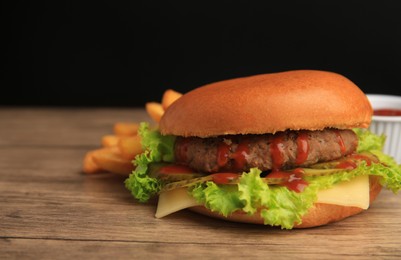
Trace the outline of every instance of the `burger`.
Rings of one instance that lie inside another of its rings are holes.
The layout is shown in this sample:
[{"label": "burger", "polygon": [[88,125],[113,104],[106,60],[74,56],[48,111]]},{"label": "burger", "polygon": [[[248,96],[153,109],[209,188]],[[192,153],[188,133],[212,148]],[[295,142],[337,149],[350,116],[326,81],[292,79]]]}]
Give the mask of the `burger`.
[{"label": "burger", "polygon": [[157,127],[152,127],[147,123],[141,123],[140,130],[144,152],[135,158],[136,168],[124,183],[138,201],[145,202],[156,198],[157,204],[156,217],[160,218],[183,209],[188,209],[201,214],[230,221],[276,226],[286,229],[313,227],[339,221],[368,209],[383,187],[392,190],[395,194],[401,187],[401,167],[389,156],[381,152],[386,136],[377,136],[367,130],[372,118],[372,108],[366,96],[352,81],[337,73],[313,70],[297,70],[231,79],[202,86],[187,93],[177,100],[166,110]]}]

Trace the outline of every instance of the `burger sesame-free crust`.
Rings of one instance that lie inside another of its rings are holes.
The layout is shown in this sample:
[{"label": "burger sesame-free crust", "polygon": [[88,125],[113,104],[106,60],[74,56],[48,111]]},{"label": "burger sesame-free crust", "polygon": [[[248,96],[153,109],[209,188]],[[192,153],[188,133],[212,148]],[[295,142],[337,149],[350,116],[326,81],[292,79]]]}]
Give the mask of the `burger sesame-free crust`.
[{"label": "burger sesame-free crust", "polygon": [[190,91],[177,100],[167,109],[160,122],[160,132],[165,135],[191,136],[206,137],[230,134],[255,134],[274,133],[278,131],[307,129],[308,130],[319,130],[329,127],[344,129],[359,127],[365,128],[370,124],[372,113],[372,108],[366,96],[355,84],[345,77],[332,72],[309,70],[297,70],[293,71],[258,75],[227,80],[206,85]]}]

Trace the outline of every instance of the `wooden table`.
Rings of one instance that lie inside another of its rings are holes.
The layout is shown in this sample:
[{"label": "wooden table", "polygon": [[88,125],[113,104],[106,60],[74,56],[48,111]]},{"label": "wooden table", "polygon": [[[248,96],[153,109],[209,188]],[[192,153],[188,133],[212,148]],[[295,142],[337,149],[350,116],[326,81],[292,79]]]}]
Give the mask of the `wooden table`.
[{"label": "wooden table", "polygon": [[161,219],[154,218],[155,205],[137,203],[124,187],[124,177],[109,173],[86,175],[81,172],[82,160],[86,151],[100,147],[101,136],[112,132],[113,124],[118,121],[136,121],[149,120],[143,109],[85,108],[2,108],[0,113],[0,259],[83,259],[98,258],[121,259],[174,259],[193,258],[204,259],[253,258],[286,259],[291,258],[308,259],[331,258],[401,258],[401,197],[384,190],[368,211],[334,224],[317,228],[298,230],[282,230],[278,228],[226,222],[205,217],[185,210]]}]

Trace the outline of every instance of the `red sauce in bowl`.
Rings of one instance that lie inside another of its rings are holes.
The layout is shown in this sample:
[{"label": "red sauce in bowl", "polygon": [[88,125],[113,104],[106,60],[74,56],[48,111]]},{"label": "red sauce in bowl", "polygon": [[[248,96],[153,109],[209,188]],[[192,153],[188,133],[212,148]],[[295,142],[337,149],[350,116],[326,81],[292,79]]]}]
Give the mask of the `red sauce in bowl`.
[{"label": "red sauce in bowl", "polygon": [[401,116],[401,109],[376,109],[373,111],[373,115],[384,116]]}]

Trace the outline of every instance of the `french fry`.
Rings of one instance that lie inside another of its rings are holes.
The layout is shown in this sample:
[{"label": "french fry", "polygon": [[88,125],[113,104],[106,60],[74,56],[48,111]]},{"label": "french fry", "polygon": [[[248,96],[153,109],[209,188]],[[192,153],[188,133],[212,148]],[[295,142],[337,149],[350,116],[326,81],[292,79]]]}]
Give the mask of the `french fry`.
[{"label": "french fry", "polygon": [[175,101],[182,96],[182,94],[178,92],[171,89],[169,89],[165,91],[162,98],[162,102],[161,103],[164,110],[165,110]]},{"label": "french fry", "polygon": [[93,154],[93,161],[103,170],[113,173],[125,175],[129,175],[132,171],[134,169],[134,165],[133,165],[131,160],[129,160],[122,158],[120,153],[112,148],[118,148],[116,147],[113,147],[109,148],[105,148],[96,150]]},{"label": "french fry", "polygon": [[138,123],[128,122],[119,122],[114,124],[114,134],[120,136],[129,136],[136,135],[138,131],[139,126]]},{"label": "french fry", "polygon": [[102,169],[97,165],[93,159],[94,150],[89,152],[87,152],[84,158],[83,163],[83,172],[87,174],[92,174],[100,172]]},{"label": "french fry", "polygon": [[[102,148],[87,152],[83,161],[83,172],[89,174],[105,171],[118,174],[129,175],[135,167],[132,163],[132,160],[139,154],[143,152],[140,137],[138,133],[139,124],[132,122],[118,122],[114,124],[113,134],[103,136],[101,140]],[[171,89],[169,89],[164,92],[161,103],[155,102],[150,102],[146,103],[145,107],[148,114],[157,124],[163,115],[165,110],[174,102],[182,96],[182,94]]]},{"label": "french fry", "polygon": [[161,118],[164,113],[164,110],[161,104],[162,103],[152,102],[148,102],[145,107],[147,112],[152,119],[157,123],[159,122]]},{"label": "french fry", "polygon": [[119,147],[121,153],[121,157],[128,160],[132,160],[136,157],[135,156],[141,153],[142,153],[142,148],[140,136],[136,135],[136,136],[125,137],[121,137],[118,143],[118,147]]},{"label": "french fry", "polygon": [[119,142],[120,138],[119,136],[115,135],[106,135],[102,137],[102,146],[105,147],[110,147],[117,146]]}]

